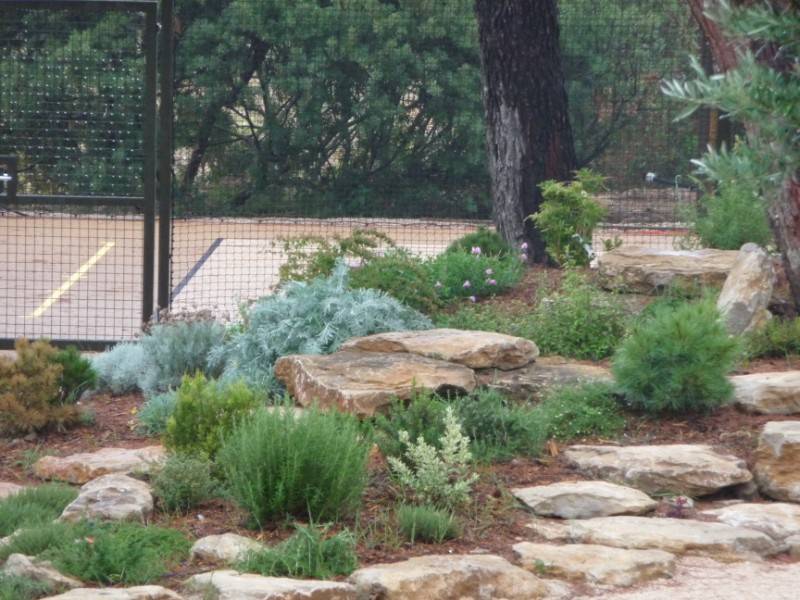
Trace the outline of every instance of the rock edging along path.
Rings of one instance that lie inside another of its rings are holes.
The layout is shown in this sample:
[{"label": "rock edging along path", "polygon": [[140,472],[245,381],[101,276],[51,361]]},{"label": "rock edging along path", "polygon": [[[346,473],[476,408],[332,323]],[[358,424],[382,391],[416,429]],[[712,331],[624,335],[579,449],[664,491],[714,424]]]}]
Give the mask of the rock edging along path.
[{"label": "rock edging along path", "polygon": [[733,403],[739,408],[747,412],[759,414],[776,415],[785,415],[800,414],[800,371],[787,371],[785,372],[768,372],[731,376],[730,380],[734,387]]},{"label": "rock edging along path", "polygon": [[514,496],[526,505],[538,516],[549,516],[570,519],[576,519],[625,514],[643,514],[656,509],[658,503],[640,490],[603,481],[581,481],[577,482],[563,482],[547,485],[512,489]]},{"label": "rock edging along path", "polygon": [[38,460],[33,467],[34,474],[41,479],[53,479],[81,485],[101,476],[115,473],[119,474],[146,473],[154,466],[161,463],[165,457],[165,450],[160,444],[137,449],[115,448],[106,448],[93,452],[74,454],[66,457],[46,456]]},{"label": "rock edging along path", "polygon": [[755,454],[754,476],[760,491],[765,495],[776,500],[800,503],[800,421],[767,422],[763,427]]}]

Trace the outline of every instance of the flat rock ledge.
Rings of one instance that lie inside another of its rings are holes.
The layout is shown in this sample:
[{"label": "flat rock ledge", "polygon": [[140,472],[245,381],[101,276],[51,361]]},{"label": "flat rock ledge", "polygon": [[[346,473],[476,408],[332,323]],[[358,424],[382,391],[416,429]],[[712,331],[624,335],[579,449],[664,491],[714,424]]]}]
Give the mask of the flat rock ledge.
[{"label": "flat rock ledge", "polygon": [[634,516],[616,516],[582,520],[557,521],[542,519],[535,520],[527,526],[548,541],[588,544],[634,549],[655,549],[679,555],[684,554],[714,557],[719,560],[751,560],[774,555],[782,551],[783,546],[761,531],[719,523],[687,519],[653,518]]},{"label": "flat rock ledge", "polygon": [[501,557],[492,555],[429,555],[412,558],[398,563],[375,565],[358,570],[350,576],[349,581],[356,587],[358,599],[402,600],[483,600],[487,599],[524,600],[551,598],[566,598],[571,596],[569,588],[560,582],[551,582],[543,580],[524,569],[513,565]]},{"label": "flat rock ledge", "polygon": [[739,255],[739,251],[727,251],[710,249],[692,250],[669,250],[635,247],[626,247],[602,254],[597,258],[598,278],[601,285],[607,289],[649,294],[662,290],[672,285],[683,287],[702,286],[723,286]]},{"label": "flat rock ledge", "polygon": [[548,485],[513,489],[511,493],[539,516],[578,519],[625,514],[643,514],[656,509],[657,502],[644,493],[636,489],[602,481],[581,481],[577,482],[561,482]]},{"label": "flat rock ledge", "polygon": [[523,542],[512,546],[522,568],[544,576],[552,576],[571,580],[584,581],[590,584],[627,587],[657,578],[670,576],[675,570],[675,556],[667,552],[656,550],[623,549],[589,544],[577,544],[557,545]]},{"label": "flat rock ledge", "polygon": [[463,365],[473,369],[486,368],[495,368],[505,370],[520,368],[534,361],[539,354],[539,349],[534,343],[526,339],[493,332],[463,330],[442,328],[427,330],[382,333],[348,340],[340,349],[388,353],[409,353]]},{"label": "flat rock ledge", "polygon": [[152,512],[154,504],[149,485],[126,475],[112,474],[103,476],[86,483],[81,487],[77,498],[65,508],[59,519],[63,521],[77,521],[84,518],[98,520],[123,521],[136,521],[145,522]]},{"label": "flat rock ledge", "polygon": [[763,532],[779,542],[800,534],[800,505],[789,503],[739,503],[704,511],[700,514],[713,517],[719,521],[735,527],[743,527]]},{"label": "flat rock ledge", "polygon": [[44,600],[183,600],[182,596],[164,587],[152,585],[146,585],[127,588],[77,588],[65,593],[43,599]]},{"label": "flat rock ledge", "polygon": [[248,553],[262,550],[266,547],[257,541],[247,537],[232,533],[226,533],[219,535],[210,535],[197,540],[191,548],[191,555],[194,559],[205,560],[211,562],[222,562],[230,564],[245,558]]},{"label": "flat rock ledge", "polygon": [[64,575],[57,571],[49,562],[43,561],[21,554],[11,554],[6,560],[2,568],[2,573],[11,576],[16,576],[35,581],[47,584],[54,589],[60,590],[71,589],[81,587],[82,583],[78,580]]},{"label": "flat rock ledge", "polygon": [[610,370],[604,367],[574,362],[558,356],[538,357],[534,363],[513,370],[483,369],[476,371],[479,386],[498,390],[518,401],[540,401],[550,389],[561,386],[595,382],[613,382],[613,377]]},{"label": "flat rock ledge", "polygon": [[763,494],[776,500],[800,503],[800,421],[767,422],[763,427],[755,454],[754,473],[757,485]]},{"label": "flat rock ledge", "polygon": [[104,475],[115,473],[119,474],[146,473],[155,465],[160,464],[165,458],[165,452],[163,447],[158,445],[135,449],[115,448],[106,448],[90,453],[80,453],[64,457],[46,456],[40,459],[34,464],[33,469],[36,476],[42,479],[54,479],[80,485]]},{"label": "flat rock ledge", "polygon": [[564,458],[583,475],[634,487],[650,495],[675,494],[690,496],[702,496],[714,493],[727,487],[750,482],[753,478],[744,461],[734,456],[720,454],[710,446],[702,445],[611,446],[575,445],[564,451]]},{"label": "flat rock ledge", "polygon": [[316,405],[323,409],[334,408],[347,412],[368,416],[373,414],[396,399],[407,400],[418,390],[466,393],[475,389],[476,381],[474,373],[470,368],[457,364],[407,353],[387,353],[346,350],[327,355],[290,355],[278,360],[275,367],[275,375],[286,387],[289,393],[304,407]]},{"label": "flat rock ledge", "polygon": [[771,372],[732,376],[730,380],[734,387],[734,395],[733,402],[738,408],[751,413],[771,415],[787,415],[800,414],[800,371],[788,371],[786,372]]},{"label": "flat rock ledge", "polygon": [[252,574],[243,574],[233,570],[220,570],[196,575],[188,579],[185,586],[189,594],[188,598],[200,600],[209,597],[219,600],[357,600],[356,588],[348,583],[314,580],[302,580],[274,577],[268,577]]}]

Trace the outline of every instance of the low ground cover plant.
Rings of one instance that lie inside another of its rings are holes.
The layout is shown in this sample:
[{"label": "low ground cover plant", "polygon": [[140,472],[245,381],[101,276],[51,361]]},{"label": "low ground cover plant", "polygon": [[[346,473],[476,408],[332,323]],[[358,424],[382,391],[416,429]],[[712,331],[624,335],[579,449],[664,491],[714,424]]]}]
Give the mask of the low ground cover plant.
[{"label": "low ground cover plant", "polygon": [[475,299],[493,296],[509,289],[521,279],[524,269],[522,261],[516,255],[493,256],[485,255],[480,247],[475,247],[471,253],[461,252],[445,252],[426,263],[438,295],[442,302],[446,303],[461,299]]},{"label": "low ground cover plant", "polygon": [[358,567],[358,560],[355,550],[355,538],[351,532],[344,530],[333,535],[329,534],[329,528],[312,524],[307,526],[295,526],[296,531],[291,537],[276,546],[257,552],[250,552],[245,559],[236,565],[237,569],[244,572],[256,573],[266,576],[323,579],[349,575]]},{"label": "low ground cover plant", "polygon": [[18,553],[28,556],[38,556],[47,550],[60,545],[67,545],[71,544],[82,535],[86,534],[88,528],[71,523],[55,522],[51,520],[31,525],[24,524],[21,529],[18,529],[7,543],[0,546],[0,562],[4,561],[12,554]]},{"label": "low ground cover plant", "polygon": [[72,502],[77,496],[77,491],[70,486],[59,484],[44,484],[39,486],[27,488],[0,501],[0,537],[5,537],[22,528],[51,522],[58,517],[66,506]]},{"label": "low ground cover plant", "polygon": [[537,318],[529,305],[518,301],[509,301],[501,303],[489,303],[465,304],[458,306],[457,310],[450,312],[441,311],[433,317],[436,326],[440,327],[471,330],[491,331],[533,340],[536,332],[536,324]]},{"label": "low ground cover plant", "polygon": [[282,356],[297,353],[326,354],[335,351],[347,339],[381,332],[425,329],[433,326],[428,318],[386,294],[375,290],[349,289],[348,267],[340,262],[330,277],[313,279],[310,283],[290,282],[278,293],[258,301],[246,311],[242,330],[223,347],[218,349],[224,356],[226,364],[224,378],[232,380],[242,379],[252,386],[277,390],[273,369],[275,361]]},{"label": "low ground cover plant", "polygon": [[409,401],[395,400],[387,412],[376,414],[369,423],[370,433],[384,456],[402,458],[407,446],[400,439],[400,431],[406,431],[411,440],[423,439],[432,446],[438,446],[444,431],[444,419],[447,403],[440,397],[428,391],[420,390],[414,393]]},{"label": "low ground cover plant", "polygon": [[579,385],[556,388],[549,392],[542,401],[532,411],[532,419],[535,421],[539,440],[555,439],[561,441],[568,441],[585,437],[615,438],[624,428],[626,422],[614,387],[609,383],[596,382]]},{"label": "low ground cover plant", "polygon": [[615,355],[613,362],[613,372],[620,389],[630,407],[652,414],[706,412],[728,401],[733,391],[727,376],[733,369],[739,354],[739,343],[728,334],[711,299],[699,301],[676,306],[664,305],[654,310],[651,316],[636,324]]},{"label": "low ground cover plant", "polygon": [[172,390],[147,397],[137,412],[137,429],[145,435],[154,436],[163,434],[166,430],[169,418],[173,415],[177,401],[177,395],[176,391]]},{"label": "low ground cover plant", "polygon": [[52,595],[56,590],[49,584],[39,581],[18,576],[0,573],[0,600],[35,600],[42,597]]},{"label": "low ground cover plant", "polygon": [[381,256],[373,258],[357,268],[351,269],[349,276],[351,288],[375,289],[385,292],[408,306],[427,314],[435,312],[442,304],[427,265],[420,259],[403,250],[392,250]]},{"label": "low ground cover plant", "polygon": [[254,525],[262,527],[270,521],[291,516],[326,521],[349,515],[358,507],[366,481],[366,465],[370,443],[364,438],[360,424],[354,417],[336,412],[323,412],[313,409],[296,416],[293,410],[262,408],[237,427],[219,452],[217,461],[224,475],[232,498],[250,514]]},{"label": "low ground cover plant", "polygon": [[465,235],[451,243],[446,252],[460,252],[470,254],[474,248],[480,248],[483,255],[494,257],[503,257],[513,253],[513,249],[496,231],[490,230],[484,227],[480,227],[477,231]]},{"label": "low ground cover plant", "polygon": [[458,538],[460,534],[460,527],[456,518],[452,513],[430,506],[419,506],[404,504],[397,508],[397,521],[399,529],[404,538],[412,544],[418,542],[439,544],[446,540]]},{"label": "low ground cover plant", "polygon": [[172,454],[168,458],[152,478],[152,491],[162,509],[172,513],[185,513],[198,505],[214,496],[218,488],[218,483],[213,479],[210,461],[202,457],[183,454]]},{"label": "low ground cover plant", "polygon": [[242,382],[225,382],[207,379],[201,372],[193,376],[185,376],[175,395],[175,408],[168,420],[164,440],[166,447],[175,452],[190,454],[195,453],[208,458],[213,458],[222,444],[224,439],[233,429],[236,424],[254,411],[263,401],[263,395],[254,391]]},{"label": "low ground cover plant", "polygon": [[800,354],[800,318],[788,319],[774,318],[767,322],[765,326],[744,336],[744,351],[746,356],[751,359],[758,358],[781,358]]}]

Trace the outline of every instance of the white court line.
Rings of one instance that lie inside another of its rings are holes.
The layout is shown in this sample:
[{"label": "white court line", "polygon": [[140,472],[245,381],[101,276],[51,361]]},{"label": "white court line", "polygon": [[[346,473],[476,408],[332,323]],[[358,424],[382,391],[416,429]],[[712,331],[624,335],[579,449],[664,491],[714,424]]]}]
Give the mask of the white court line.
[{"label": "white court line", "polygon": [[74,273],[58,288],[39,305],[31,314],[28,318],[39,318],[68,291],[93,268],[96,263],[115,246],[115,242],[105,242],[103,246]]}]

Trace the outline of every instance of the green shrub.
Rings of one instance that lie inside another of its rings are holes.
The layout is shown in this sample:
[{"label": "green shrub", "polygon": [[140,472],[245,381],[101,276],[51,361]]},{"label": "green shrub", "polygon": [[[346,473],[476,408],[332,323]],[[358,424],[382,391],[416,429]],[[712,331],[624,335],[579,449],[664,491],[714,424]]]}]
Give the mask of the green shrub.
[{"label": "green shrub", "polygon": [[420,259],[403,250],[389,251],[385,256],[374,258],[349,272],[350,288],[374,289],[382,291],[411,307],[424,313],[433,313],[441,304],[429,270]]},{"label": "green shrub", "polygon": [[155,475],[152,482],[153,493],[165,511],[175,513],[184,513],[213,496],[216,489],[216,485],[212,476],[210,461],[202,458],[186,455],[170,455]]},{"label": "green shrub", "polygon": [[465,235],[457,239],[449,245],[446,252],[462,252],[470,254],[473,248],[479,247],[485,256],[503,257],[512,253],[512,247],[496,232],[488,229],[484,227],[480,227],[477,231]]},{"label": "green shrub", "polygon": [[137,383],[138,387],[150,394],[178,386],[185,375],[190,375],[200,372],[211,378],[217,377],[221,372],[222,365],[217,362],[212,364],[209,359],[211,350],[223,344],[226,330],[222,324],[209,320],[197,320],[193,321],[182,321],[154,326],[147,335],[140,340],[146,358],[147,368]]},{"label": "green shrub", "polygon": [[543,442],[532,411],[529,407],[514,405],[500,392],[493,390],[481,390],[459,399],[454,403],[465,434],[471,439],[471,452],[478,460],[488,462],[499,460],[505,460],[521,455],[533,455],[539,452]]},{"label": "green shrub", "polygon": [[280,293],[259,300],[246,312],[243,329],[221,350],[226,360],[225,379],[243,379],[253,386],[259,387],[276,388],[273,370],[275,361],[282,356],[295,353],[322,354],[333,352],[345,341],[353,337],[389,331],[425,329],[433,326],[428,318],[385,294],[376,290],[348,289],[348,268],[341,262],[329,278],[313,280],[309,283],[293,282],[286,285]]},{"label": "green shrub", "polygon": [[605,215],[606,211],[591,195],[601,190],[603,185],[603,178],[585,169],[577,171],[575,180],[569,183],[565,183],[549,180],[540,185],[543,201],[538,212],[530,217],[534,221],[544,240],[547,252],[558,264],[565,266],[587,266],[592,258],[591,246],[594,229]]},{"label": "green shrub", "polygon": [[83,392],[94,387],[97,381],[97,375],[92,366],[91,362],[80,354],[76,347],[68,346],[67,348],[57,351],[51,360],[62,367],[62,372],[59,384],[61,402],[75,403]]},{"label": "green shrub", "polygon": [[800,318],[790,319],[784,319],[774,318],[767,322],[765,326],[745,335],[744,339],[745,353],[748,358],[782,358],[800,354]]},{"label": "green shrub", "polygon": [[544,400],[534,408],[532,417],[536,422],[539,429],[539,436],[541,440],[554,439],[565,441],[586,437],[594,437],[613,438],[624,429],[625,419],[622,414],[612,386],[604,383],[589,383],[581,385],[557,388],[547,394]]},{"label": "green shrub", "polygon": [[327,528],[311,525],[305,527],[296,525],[296,532],[288,539],[274,547],[251,553],[235,567],[240,571],[258,573],[265,576],[301,578],[328,579],[338,576],[348,576],[358,567],[358,559],[355,550],[355,537],[346,530],[331,536],[327,536]]},{"label": "green shrub", "polygon": [[439,544],[448,539],[456,539],[460,534],[460,528],[454,514],[429,506],[401,505],[397,511],[398,526],[402,535],[412,544],[418,542]]},{"label": "green shrub", "polygon": [[36,600],[45,596],[50,596],[56,591],[50,584],[43,582],[30,579],[24,577],[0,573],[0,600]]},{"label": "green shrub", "polygon": [[182,533],[175,530],[129,523],[91,525],[86,535],[69,545],[60,545],[50,548],[40,556],[45,559],[50,560],[59,571],[82,580],[104,584],[116,584],[137,585],[149,583],[169,573],[176,564],[187,557],[191,544]]},{"label": "green shrub", "polygon": [[219,452],[218,461],[225,475],[232,497],[249,512],[255,524],[262,528],[269,520],[283,518],[287,515],[327,520],[350,514],[358,505],[366,482],[366,463],[370,444],[362,437],[359,422],[354,417],[336,412],[326,413],[308,409],[298,416],[286,409],[262,409],[237,428]]},{"label": "green shrub", "polygon": [[406,447],[403,459],[391,456],[387,459],[393,475],[409,497],[417,504],[434,506],[450,510],[454,510],[467,504],[472,486],[477,479],[477,475],[471,469],[472,456],[469,449],[469,438],[464,435],[453,408],[448,406],[444,416],[444,432],[437,448],[420,437],[413,442],[407,431],[399,431],[399,439]]},{"label": "green shrub", "polygon": [[60,385],[63,371],[62,367],[53,360],[56,353],[55,348],[43,341],[29,342],[22,338],[15,343],[16,359],[0,357],[0,435],[12,435],[33,432],[50,427],[66,428],[79,422],[80,413],[75,405],[63,403]]},{"label": "green shrub", "polygon": [[400,440],[400,431],[406,431],[412,440],[416,440],[421,437],[430,445],[435,446],[439,444],[444,431],[444,419],[447,403],[433,393],[426,391],[416,391],[408,402],[397,400],[392,404],[386,413],[377,413],[372,420],[373,437],[383,455],[387,457],[392,456],[401,458],[406,449],[405,445]]},{"label": "green shrub", "polygon": [[329,238],[314,236],[287,239],[283,243],[286,260],[279,269],[280,282],[295,281],[310,281],[316,278],[330,276],[333,272],[337,262],[349,259],[366,263],[378,257],[381,247],[393,248],[394,244],[388,236],[378,231],[370,229],[355,229],[351,235],[344,238]]},{"label": "green shrub", "polygon": [[536,332],[536,317],[528,305],[522,302],[512,302],[494,303],[464,304],[452,313],[440,312],[433,317],[436,327],[486,331],[497,332],[533,340]]},{"label": "green shrub", "polygon": [[186,453],[197,453],[212,459],[221,445],[225,436],[230,433],[236,423],[252,412],[263,400],[243,382],[225,383],[207,379],[203,374],[199,373],[192,377],[186,376],[176,392],[174,412],[168,420],[164,441],[167,448],[175,452]]},{"label": "green shrub", "polygon": [[30,487],[0,501],[0,537],[8,536],[18,529],[51,522],[59,516],[65,507],[77,497],[76,489],[60,484],[45,484],[34,487]]},{"label": "green shrub", "polygon": [[738,251],[745,243],[751,242],[764,246],[770,245],[774,239],[767,219],[766,209],[763,201],[754,190],[753,186],[738,181],[734,183],[722,183],[715,194],[703,196],[699,202],[699,206],[686,209],[685,217],[690,222],[692,230],[702,247],[707,247]]},{"label": "green shrub", "polygon": [[515,256],[506,256],[501,258],[460,252],[446,252],[439,255],[427,264],[431,274],[431,278],[442,302],[449,302],[461,298],[483,298],[498,294],[511,288],[521,279],[523,272],[523,263]]},{"label": "green shrub", "polygon": [[621,342],[626,330],[627,318],[621,303],[612,295],[603,292],[588,282],[584,276],[577,272],[571,271],[566,274],[560,290],[542,299],[533,312],[533,331],[529,334],[539,347],[543,354],[555,354],[568,357],[597,360],[610,356]]},{"label": "green shrub", "polygon": [[143,347],[137,343],[122,343],[115,346],[110,350],[95,356],[91,358],[92,365],[97,375],[97,384],[99,388],[107,390],[113,394],[119,395],[136,391],[149,366]]},{"label": "green shrub", "polygon": [[84,522],[77,524],[49,521],[24,527],[16,532],[7,544],[0,545],[0,562],[4,561],[12,554],[17,553],[29,556],[37,556],[50,549],[74,544],[77,539],[89,533]]},{"label": "green shrub", "polygon": [[738,354],[738,342],[725,331],[713,302],[706,300],[700,302],[684,304],[676,308],[664,306],[654,311],[652,317],[643,320],[635,326],[614,357],[613,372],[627,402],[633,407],[649,413],[680,413],[708,411],[726,402],[732,394],[732,386],[726,377],[734,367]]},{"label": "green shrub", "polygon": [[177,396],[176,391],[172,390],[163,393],[148,397],[137,412],[138,430],[142,433],[149,436],[160,435],[166,431],[168,420],[174,413],[177,400]]}]

